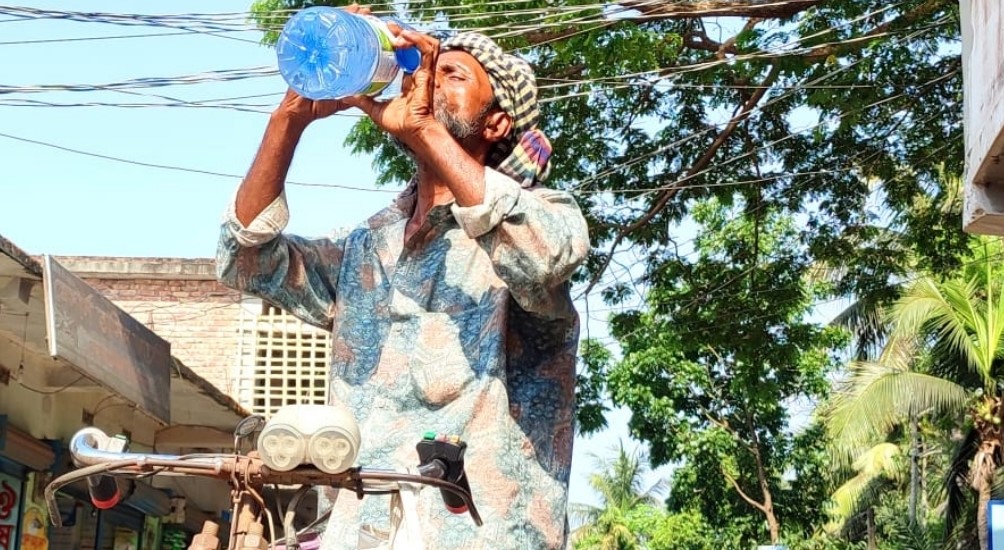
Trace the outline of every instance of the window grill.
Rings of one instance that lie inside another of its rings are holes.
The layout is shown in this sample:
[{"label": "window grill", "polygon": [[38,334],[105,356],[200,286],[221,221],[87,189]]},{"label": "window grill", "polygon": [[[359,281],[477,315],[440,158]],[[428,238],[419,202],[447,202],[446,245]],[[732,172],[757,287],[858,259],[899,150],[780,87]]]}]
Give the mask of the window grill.
[{"label": "window grill", "polygon": [[241,322],[242,332],[241,360],[237,380],[237,400],[253,414],[272,415],[279,407],[290,404],[323,404],[327,403],[330,347],[330,334],[305,323],[276,307],[263,303],[260,315],[244,315]]}]

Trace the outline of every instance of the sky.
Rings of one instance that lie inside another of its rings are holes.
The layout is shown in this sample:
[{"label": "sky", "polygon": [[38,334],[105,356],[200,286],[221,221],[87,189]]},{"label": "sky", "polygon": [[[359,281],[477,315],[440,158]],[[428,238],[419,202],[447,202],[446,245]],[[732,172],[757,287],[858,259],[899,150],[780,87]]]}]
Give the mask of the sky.
[{"label": "sky", "polygon": [[[214,256],[221,216],[255,153],[270,113],[287,87],[278,75],[179,86],[106,90],[109,84],[275,66],[274,50],[259,44],[260,32],[229,32],[224,36],[146,26],[125,26],[54,19],[18,19],[0,9],[0,234],[30,254],[201,258]],[[324,235],[337,228],[354,226],[387,204],[399,189],[375,188],[370,156],[353,156],[341,145],[358,114],[347,114],[312,123],[299,144],[288,180],[307,184],[286,187],[292,216],[288,231],[307,236]],[[19,7],[78,12],[170,14],[245,13],[251,0],[143,2],[81,0],[74,2],[19,2]],[[615,411],[609,418],[611,429],[590,438],[576,440],[569,502],[597,504],[585,478],[595,467],[591,454],[609,457],[622,437],[628,450],[635,447],[626,437],[627,412]],[[150,93],[188,102],[236,103],[246,110],[188,107],[55,106],[70,104],[146,104],[166,102]],[[605,325],[596,314],[585,325],[591,337],[606,335]],[[52,86],[73,86],[86,91],[53,91]],[[651,483],[668,472],[665,468],[650,476]]]}]

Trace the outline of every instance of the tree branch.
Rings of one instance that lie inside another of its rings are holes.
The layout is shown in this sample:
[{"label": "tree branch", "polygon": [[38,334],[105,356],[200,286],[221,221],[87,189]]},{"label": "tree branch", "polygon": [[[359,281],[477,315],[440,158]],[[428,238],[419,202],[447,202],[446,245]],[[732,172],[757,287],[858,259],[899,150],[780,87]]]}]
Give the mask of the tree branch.
[{"label": "tree branch", "polygon": [[727,479],[743,500],[763,513],[767,513],[765,506],[748,495],[741,488],[736,480],[722,468],[721,470],[723,475]]},{"label": "tree branch", "polygon": [[649,210],[637,220],[618,232],[611,245],[609,254],[584,291],[584,295],[589,293],[599,281],[608,266],[617,248],[626,236],[650,222],[680,190],[686,188],[681,184],[695,177],[704,170],[710,161],[739,125],[745,120],[780,74],[780,65],[774,65],[754,94],[742,105],[738,113],[728,123],[705,152],[691,167],[685,176],[677,180],[668,186],[664,187]]},{"label": "tree branch", "polygon": [[541,79],[546,79],[548,78],[558,80],[562,80],[574,78],[580,78],[587,67],[585,64],[574,64],[576,65],[571,65],[553,73],[543,73],[538,77]]},{"label": "tree branch", "polygon": [[759,438],[756,432],[756,427],[752,418],[752,414],[747,407],[746,415],[747,427],[749,431],[751,440],[751,447],[754,457],[757,470],[757,476],[760,487],[764,497],[764,511],[771,507],[772,500],[766,470],[760,450],[760,445]]},{"label": "tree branch", "polygon": [[[531,31],[524,34],[524,36],[530,45],[536,46],[541,44],[559,41],[569,37],[577,35],[583,31],[582,27],[573,25],[568,28],[561,30],[549,30]],[[598,28],[606,24],[601,24]]]},{"label": "tree branch", "polygon": [[773,509],[773,501],[766,470],[761,452],[761,446],[749,404],[747,402],[746,411],[746,416],[747,428],[750,433],[751,442],[757,470],[757,476],[763,498],[762,511],[765,515],[770,531],[772,544],[777,544],[779,539],[779,525]]},{"label": "tree branch", "polygon": [[862,47],[870,42],[871,38],[884,34],[894,28],[907,26],[919,19],[928,15],[947,4],[947,0],[929,0],[913,10],[905,13],[896,18],[881,24],[866,33],[848,40],[833,44],[829,44],[810,49],[798,56],[810,61],[814,61]]},{"label": "tree branch", "polygon": [[[776,63],[762,85],[746,103],[741,111],[732,119],[702,156],[683,177],[661,191],[654,203],[640,218],[618,232],[611,243],[610,251],[582,294],[588,294],[598,283],[620,245],[628,235],[651,221],[680,190],[686,187],[680,184],[697,176],[736,128],[750,113],[780,73]],[[751,10],[760,9],[759,18],[770,18],[770,9],[778,9],[782,5],[786,5],[793,15],[819,4],[820,0],[797,0],[770,2],[727,0],[711,0],[704,2],[648,6],[648,11],[661,10],[665,18],[677,17],[682,18],[710,15],[715,13],[700,10],[745,10],[742,14],[753,17]],[[929,0],[913,10],[877,26],[863,35],[835,44],[823,45],[795,54],[810,61],[824,59],[834,54],[843,53],[868,44],[870,39],[886,33],[892,29],[907,25],[945,6],[951,0]],[[701,45],[691,35],[691,43],[698,49],[709,50],[713,40]],[[645,3],[649,0],[622,0],[620,4],[626,6]],[[781,54],[776,57],[789,57],[793,54]],[[716,57],[720,56],[720,49],[715,49]],[[727,41],[719,47],[728,48]]]},{"label": "tree branch", "polygon": [[724,59],[726,54],[737,54],[738,50],[735,44],[742,33],[752,31],[753,29],[761,20],[760,18],[750,18],[745,24],[742,30],[722,43],[716,52],[716,58],[720,59]]},{"label": "tree branch", "polygon": [[[598,24],[597,29],[615,22],[631,21],[641,23],[649,21],[672,19],[697,19],[703,17],[719,17],[723,16],[746,17],[757,19],[787,19],[820,3],[824,0],[715,0],[696,2],[665,1],[661,3],[654,3],[650,0],[623,0],[617,3],[624,8],[640,12],[640,16],[621,15],[611,21]],[[579,34],[583,30],[581,26],[573,25],[566,29],[543,30],[528,32],[524,36],[531,45],[535,45],[557,41]],[[708,46],[695,44],[696,48],[715,52],[719,49],[710,50]],[[704,36],[706,42],[718,44]]]},{"label": "tree branch", "polygon": [[733,42],[730,44],[718,42],[708,37],[706,33],[702,31],[694,31],[686,33],[681,37],[683,46],[690,49],[701,50],[711,52],[717,55],[721,52],[736,55],[738,51],[734,44],[734,39],[729,39]]},{"label": "tree branch", "polygon": [[744,443],[734,429],[729,425],[727,420],[720,420],[714,417],[708,409],[700,404],[696,404],[697,407],[708,422],[718,427],[727,433],[740,443]]},{"label": "tree branch", "polygon": [[714,16],[719,17],[746,17],[766,19],[786,19],[822,3],[822,0],[714,0],[687,2],[669,1],[654,3],[650,0],[621,0],[618,4],[627,8],[640,12],[643,16],[628,19],[652,20],[659,19],[682,19]]}]

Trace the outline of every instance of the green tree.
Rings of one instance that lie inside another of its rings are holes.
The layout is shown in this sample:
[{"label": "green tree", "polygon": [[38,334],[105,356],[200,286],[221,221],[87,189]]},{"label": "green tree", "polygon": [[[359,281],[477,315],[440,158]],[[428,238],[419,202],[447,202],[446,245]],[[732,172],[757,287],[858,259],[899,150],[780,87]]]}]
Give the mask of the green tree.
[{"label": "green tree", "polygon": [[876,445],[858,454],[852,466],[856,474],[849,479],[834,492],[831,513],[834,519],[826,528],[831,532],[839,532],[850,519],[858,515],[863,507],[867,507],[866,513],[868,513],[867,538],[870,548],[875,546],[874,520],[870,515],[877,499],[886,484],[901,481],[904,476],[901,447],[895,443],[885,442]]},{"label": "green tree", "polygon": [[[960,278],[941,281],[933,278],[920,279],[894,308],[892,320],[897,334],[933,341],[932,350],[940,359],[936,366],[971,392],[975,398],[970,404],[966,426],[969,430],[972,444],[961,447],[959,460],[951,473],[950,483],[968,482],[977,493],[977,523],[981,549],[987,549],[986,512],[996,471],[1004,462],[1001,451],[1002,435],[1001,429],[1002,405],[998,361],[1004,349],[1004,286],[993,268],[1000,255],[999,246],[993,246],[985,239],[979,239],[978,261],[974,263],[983,270],[966,272]],[[950,500],[949,521],[959,509],[958,498]],[[958,496],[957,491],[950,491],[950,495]]]},{"label": "green tree", "polygon": [[[818,439],[798,437],[791,428],[789,406],[802,400],[808,402],[827,391],[826,373],[836,364],[832,352],[842,343],[841,332],[802,321],[812,305],[813,290],[803,280],[808,263],[791,220],[761,209],[751,222],[740,214],[756,206],[740,199],[731,206],[712,199],[692,209],[699,225],[694,254],[688,261],[667,262],[659,273],[651,275],[646,311],[615,315],[610,323],[625,357],[609,369],[608,387],[614,403],[632,409],[631,433],[650,443],[654,463],[684,462],[674,477],[669,507],[674,511],[697,509],[712,522],[728,517],[737,529],[738,544],[767,539],[776,544],[781,542],[781,523],[786,514],[795,523],[795,510],[811,510],[813,506],[796,506],[806,489],[793,490],[800,470],[814,463],[805,449],[819,444]],[[709,293],[728,284],[733,290],[729,301],[707,299]],[[795,474],[795,483],[784,477]],[[808,525],[792,525],[797,531]]]},{"label": "green tree", "polygon": [[[845,407],[857,414],[868,414],[866,408],[854,408],[852,402],[873,399],[874,383],[884,377],[915,376],[919,385],[929,376],[930,354],[918,355],[922,350],[901,338],[890,340],[889,307],[923,271],[942,271],[960,263],[957,259],[934,265],[927,243],[914,242],[903,228],[877,226],[876,230],[904,261],[905,272],[912,279],[895,279],[890,284],[863,293],[832,322],[851,331],[853,347],[851,354],[856,360],[849,365],[833,399],[820,409],[824,419],[831,411],[839,414],[829,419],[830,447],[836,468],[833,473],[842,484],[834,493],[830,508],[831,521],[826,527],[829,532],[842,531],[853,537],[863,531],[871,549],[877,544],[876,509],[882,502],[903,502],[907,526],[922,532],[932,532],[937,526],[925,525],[925,511],[930,510],[928,499],[933,496],[927,487],[939,485],[944,473],[938,469],[946,464],[945,450],[952,445],[947,441],[950,428],[929,421],[931,410],[915,413],[907,412],[902,424],[891,434],[857,434],[841,432],[839,408]],[[961,216],[962,179],[942,167],[938,171],[938,180],[945,196],[942,200],[925,199],[916,201],[909,209],[910,219],[946,219]],[[839,264],[837,268],[824,264],[814,269],[814,279],[838,283],[848,266]],[[904,499],[889,498],[888,493],[903,493]],[[937,233],[948,233],[942,228]]]},{"label": "green tree", "polygon": [[643,547],[642,543],[646,538],[646,534],[638,529],[639,513],[646,514],[659,503],[659,496],[666,486],[664,480],[645,488],[645,476],[648,472],[646,454],[639,450],[629,453],[621,442],[616,457],[607,460],[597,459],[597,471],[590,476],[589,483],[601,500],[600,506],[576,504],[572,508],[572,517],[581,524],[573,534],[574,547],[579,550],[631,550]]},{"label": "green tree", "polygon": [[668,513],[663,509],[657,509],[653,507],[642,507],[633,515],[632,526],[638,533],[644,533],[647,550],[713,550],[723,547],[716,541],[715,530],[701,514],[695,511],[687,511],[672,513]]},{"label": "green tree", "polygon": [[[922,457],[931,447],[931,437],[925,438],[921,432],[923,419],[954,412],[966,403],[969,394],[956,383],[931,374],[923,350],[897,336],[888,342],[882,354],[874,361],[854,361],[849,366],[845,380],[837,386],[832,399],[822,409],[830,437],[830,446],[836,469],[854,471],[834,493],[831,514],[833,521],[828,527],[831,531],[843,529],[846,522],[862,513],[873,514],[873,508],[885,492],[905,487],[909,494],[907,516],[909,525],[923,524],[923,510],[919,510],[921,501],[925,500]],[[876,417],[896,420],[879,431],[867,419]],[[874,525],[869,525],[869,539],[874,537]]]}]

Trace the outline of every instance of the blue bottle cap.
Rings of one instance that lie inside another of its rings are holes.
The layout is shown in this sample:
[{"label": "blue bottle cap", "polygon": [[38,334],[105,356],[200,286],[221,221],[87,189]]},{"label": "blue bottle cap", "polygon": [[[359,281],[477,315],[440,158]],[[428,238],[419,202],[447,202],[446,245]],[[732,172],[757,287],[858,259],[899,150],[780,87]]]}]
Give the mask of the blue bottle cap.
[{"label": "blue bottle cap", "polygon": [[419,68],[421,61],[421,54],[415,46],[407,49],[399,49],[395,50],[395,57],[398,64],[406,74],[411,74]]},{"label": "blue bottle cap", "polygon": [[[404,49],[395,49],[395,56],[397,63],[406,74],[411,74],[419,68],[421,61],[421,55],[416,47]],[[390,17],[385,20],[394,23],[406,30],[414,30],[414,28],[397,18]]]}]

